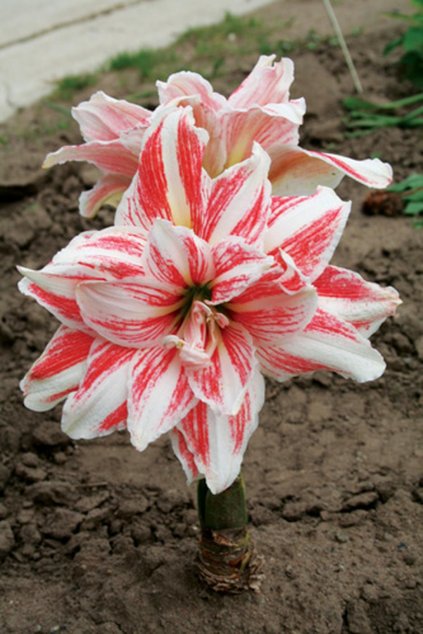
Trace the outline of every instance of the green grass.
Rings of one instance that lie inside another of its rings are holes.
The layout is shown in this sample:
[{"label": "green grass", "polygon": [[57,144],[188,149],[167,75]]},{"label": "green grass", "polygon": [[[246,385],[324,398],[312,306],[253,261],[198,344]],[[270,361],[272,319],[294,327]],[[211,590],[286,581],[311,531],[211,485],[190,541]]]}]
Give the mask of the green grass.
[{"label": "green grass", "polygon": [[146,79],[155,76],[162,66],[167,65],[175,66],[178,60],[175,51],[165,50],[142,49],[134,53],[128,52],[123,52],[112,58],[106,66],[106,70],[119,71],[129,69],[134,69],[138,70],[140,77]]},{"label": "green grass", "polygon": [[74,93],[95,84],[97,80],[97,74],[93,73],[88,74],[73,75],[69,75],[58,81],[53,95],[57,98],[65,100],[70,98]]}]

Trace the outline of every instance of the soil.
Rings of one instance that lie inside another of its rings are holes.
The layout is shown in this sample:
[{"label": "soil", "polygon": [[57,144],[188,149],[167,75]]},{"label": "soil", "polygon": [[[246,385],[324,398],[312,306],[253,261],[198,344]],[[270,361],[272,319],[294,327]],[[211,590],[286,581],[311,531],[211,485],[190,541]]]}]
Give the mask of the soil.
[{"label": "soil", "polygon": [[[334,262],[360,272],[370,280],[397,287],[404,302],[396,317],[387,321],[373,340],[389,364],[382,379],[362,386],[325,373],[280,384],[270,382],[260,424],[246,452],[244,474],[247,483],[252,530],[258,551],[265,559],[261,593],[235,596],[217,596],[200,585],[194,564],[198,531],[194,489],[189,487],[165,437],[141,454],[130,447],[126,433],[91,442],[72,442],[59,430],[60,408],[42,415],[24,409],[17,383],[57,327],[48,313],[16,292],[16,263],[39,268],[78,231],[111,222],[111,210],[105,209],[94,223],[81,220],[76,209],[79,192],[92,184],[95,175],[92,168],[70,164],[42,173],[38,167],[45,151],[78,139],[76,128],[47,137],[16,138],[4,151],[0,178],[2,263],[0,317],[1,374],[0,389],[0,634],[64,633],[69,634],[205,633],[288,634],[406,634],[423,632],[423,535],[423,440],[421,408],[423,391],[423,322],[418,312],[423,290],[422,235],[405,216],[363,215],[360,210],[367,191],[352,181],[344,181],[337,193],[355,201],[352,215]],[[302,146],[327,149],[355,157],[380,156],[392,163],[398,180],[422,168],[416,132],[387,128],[361,138],[346,138],[339,99],[352,91],[339,50],[321,48],[296,54],[296,95],[306,94],[310,109],[303,131]],[[357,36],[349,40],[366,93],[388,100],[408,94],[410,87],[398,81],[394,67],[380,53],[397,32],[385,29],[373,37]],[[230,92],[254,60],[245,60],[245,68],[233,70],[216,88]],[[34,111],[28,110],[18,116],[30,121]],[[119,97],[119,84],[106,89]]]}]

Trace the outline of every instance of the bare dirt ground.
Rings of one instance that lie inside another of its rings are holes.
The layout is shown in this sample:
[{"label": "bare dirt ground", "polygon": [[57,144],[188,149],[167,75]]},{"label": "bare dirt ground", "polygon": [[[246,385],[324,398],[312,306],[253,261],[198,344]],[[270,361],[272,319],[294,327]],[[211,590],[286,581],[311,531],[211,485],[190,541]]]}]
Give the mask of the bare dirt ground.
[{"label": "bare dirt ground", "polygon": [[[422,464],[423,324],[419,310],[423,291],[422,230],[416,230],[407,217],[364,216],[359,209],[367,191],[351,181],[342,183],[339,194],[356,202],[335,263],[357,270],[372,281],[396,286],[404,302],[395,318],[388,321],[373,340],[389,364],[383,379],[362,386],[324,373],[280,385],[270,382],[260,425],[246,454],[244,475],[248,486],[250,516],[257,548],[265,557],[265,578],[260,595],[217,596],[204,589],[196,578],[194,562],[198,530],[193,489],[187,489],[182,472],[165,438],[140,455],[130,447],[125,433],[99,441],[73,443],[59,431],[60,408],[42,415],[24,409],[17,382],[42,350],[56,326],[49,314],[16,292],[16,263],[39,268],[79,230],[93,227],[78,216],[77,201],[80,190],[92,184],[92,169],[70,164],[42,174],[37,168],[45,151],[79,138],[74,128],[48,137],[17,138],[2,150],[0,248],[2,260],[0,342],[2,356],[0,390],[0,633],[5,634],[62,633],[71,634],[203,633],[290,634],[417,634],[423,631],[422,572],[423,471]],[[393,164],[397,180],[422,168],[416,132],[387,128],[362,138],[346,139],[339,99],[351,91],[341,54],[333,47],[295,53],[297,76],[295,96],[305,94],[310,105],[302,140],[303,147],[324,148],[360,158],[376,154]],[[388,100],[408,94],[410,87],[398,81],[395,68],[381,53],[384,45],[398,33],[391,27],[370,38],[362,34],[349,40],[367,93]],[[254,63],[253,57],[217,81],[216,88],[229,93]],[[105,209],[95,226],[110,222],[111,212]],[[20,125],[35,115],[29,111],[20,114]],[[119,97],[119,83],[106,89]]]}]

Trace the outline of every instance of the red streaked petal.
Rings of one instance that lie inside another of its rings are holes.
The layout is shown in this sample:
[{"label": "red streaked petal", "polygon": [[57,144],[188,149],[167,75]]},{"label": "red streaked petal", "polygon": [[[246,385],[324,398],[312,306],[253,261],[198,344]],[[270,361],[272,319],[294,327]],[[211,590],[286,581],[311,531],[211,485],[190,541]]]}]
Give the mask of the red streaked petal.
[{"label": "red streaked petal", "polygon": [[134,229],[112,227],[98,232],[85,232],[73,239],[68,246],[57,253],[51,262],[40,271],[35,271],[22,267],[18,267],[25,279],[20,281],[19,288],[21,292],[34,298],[37,302],[48,310],[63,323],[71,328],[84,329],[78,305],[75,300],[76,286],[82,282],[92,280],[113,280],[143,274],[141,258],[144,251],[145,237]]},{"label": "red streaked petal", "polygon": [[274,63],[276,56],[272,55],[267,56],[261,55],[252,70],[237,89],[229,96],[228,103],[234,108],[248,108],[255,105],[265,105],[271,103],[282,103],[288,101],[289,97],[289,90],[294,78],[294,65],[291,59],[287,58],[283,58],[278,62]]},{"label": "red streaked petal", "polygon": [[84,279],[120,279],[143,274],[144,270],[141,263],[147,238],[141,230],[131,227],[110,227],[103,230],[83,233],[74,238],[67,247],[58,252],[53,258],[52,262],[42,270],[60,271],[60,274],[78,276],[80,281]]},{"label": "red streaked petal", "polygon": [[79,280],[69,279],[42,271],[33,271],[19,266],[20,273],[26,277],[17,284],[20,292],[35,299],[41,306],[45,308],[66,326],[70,328],[84,331],[91,332],[89,328],[83,323],[78,305],[75,300],[75,287]]},{"label": "red streaked petal", "polygon": [[179,425],[177,429],[184,437],[188,450],[192,454],[198,471],[205,476],[207,484],[213,494],[220,493],[231,485],[239,473],[243,457],[248,441],[258,424],[258,413],[264,403],[264,379],[257,370],[252,378],[238,413],[232,416],[218,414],[201,401],[193,408]]},{"label": "red streaked petal", "polygon": [[314,283],[319,295],[319,307],[325,311],[331,313],[336,317],[350,323],[365,336],[369,336],[376,331],[386,318],[394,314],[396,308],[401,302],[397,291],[391,287],[384,287],[365,281],[359,274],[349,270],[333,266],[328,266]]},{"label": "red streaked petal", "polygon": [[94,339],[90,335],[61,326],[50,341],[41,356],[37,359],[21,382],[20,387],[24,394],[24,400],[25,406],[34,411],[45,411],[52,408],[72,391],[76,390],[85,372],[87,358]]},{"label": "red streaked petal", "polygon": [[99,339],[92,346],[88,360],[88,369],[77,391],[72,393],[65,402],[62,418],[62,430],[72,438],[77,439],[88,439],[108,434],[116,430],[126,427],[127,412],[126,407],[128,388],[129,367],[135,351],[131,349],[121,347]]},{"label": "red streaked petal", "polygon": [[175,349],[169,350],[162,347],[156,347],[145,350],[137,351],[131,371],[128,405],[128,429],[131,435],[131,442],[140,451],[144,450],[148,444],[177,425],[180,421],[197,402],[189,386],[185,372],[181,364],[178,353]]},{"label": "red streaked petal", "polygon": [[149,110],[128,101],[115,99],[106,94],[102,91],[98,91],[92,95],[88,101],[81,102],[78,106],[72,108],[72,115],[79,124],[83,138],[86,142],[95,141],[110,141],[118,138],[122,132],[129,130],[135,127],[148,125],[150,119],[152,114]]},{"label": "red streaked petal", "polygon": [[261,107],[255,106],[246,110],[236,110],[221,114],[221,122],[226,148],[226,166],[233,165],[246,159],[251,153],[254,142],[258,143],[266,150],[276,143],[282,143],[288,145],[297,145],[299,138],[299,126],[302,122],[305,106],[303,99],[287,103],[270,105]]},{"label": "red streaked petal", "polygon": [[232,235],[242,237],[248,243],[253,244],[259,241],[265,228],[270,200],[270,187],[267,177],[269,162],[268,156],[259,146],[255,144],[252,156],[246,160],[228,169],[213,181],[206,216],[198,219],[198,224],[194,224],[194,232],[212,244],[215,244]]},{"label": "red streaked petal", "polygon": [[187,97],[198,96],[198,100],[202,107],[205,107],[213,111],[217,111],[226,106],[226,99],[218,93],[214,92],[211,84],[200,75],[200,74],[188,71],[181,71],[170,75],[166,82],[158,81],[156,83],[159,95],[160,103],[166,105],[175,100],[179,103]]},{"label": "red streaked petal", "polygon": [[266,273],[256,282],[249,286],[244,293],[232,300],[227,306],[231,318],[245,327],[255,340],[266,341],[271,343],[279,340],[289,334],[302,330],[311,319],[317,309],[317,293],[311,285],[304,284],[299,292],[287,294],[283,286],[285,278],[283,273],[277,266]]},{"label": "red streaked petal", "polygon": [[180,296],[174,294],[167,289],[159,287],[151,283],[148,279],[139,278],[132,281],[120,282],[93,282],[81,283],[76,289],[76,297],[84,322],[96,332],[105,338],[119,345],[135,347],[146,347],[160,342],[164,336],[172,333],[179,318],[178,310],[181,305]]},{"label": "red streaked petal", "polygon": [[137,157],[131,152],[118,140],[112,141],[94,141],[84,144],[79,145],[65,146],[53,153],[48,154],[43,164],[43,168],[49,168],[57,164],[62,164],[68,161],[87,161],[94,164],[102,171],[125,176],[129,178],[133,177],[136,171],[138,162]]},{"label": "red streaked petal", "polygon": [[385,368],[385,364],[380,354],[370,346],[369,341],[357,332],[355,328],[346,322],[340,320],[322,310],[318,310],[315,316],[305,330],[295,334],[275,346],[269,345],[257,347],[257,355],[264,373],[278,380],[283,381],[301,374],[313,372],[317,370],[328,370],[336,372],[347,378],[351,378],[359,382],[373,380],[381,376]]},{"label": "red streaked petal", "polygon": [[273,255],[281,249],[291,257],[300,271],[312,281],[319,276],[331,258],[340,239],[350,211],[351,203],[342,201],[330,188],[319,187],[312,196],[272,198],[272,208],[267,231],[264,239],[265,251]]},{"label": "red streaked petal", "polygon": [[189,108],[170,108],[158,112],[153,122],[146,133],[136,175],[129,189],[124,196],[118,208],[116,216],[116,224],[141,226],[148,230],[156,218],[163,218],[177,225],[192,227],[197,217],[202,217],[204,202],[204,180],[202,166],[203,155],[208,136],[205,130],[194,127],[192,113]]},{"label": "red streaked petal", "polygon": [[246,244],[244,240],[236,237],[232,237],[218,243],[213,248],[213,254],[216,270],[213,281],[210,286],[212,290],[212,296],[210,304],[216,305],[225,302],[229,301],[243,292],[254,282],[258,280],[273,264],[273,258],[266,257],[263,253]]},{"label": "red streaked petal", "polygon": [[277,142],[273,147],[267,148],[271,159],[270,179],[273,187],[273,193],[282,196],[299,196],[312,194],[318,185],[335,188],[346,175],[363,184],[373,188],[385,188],[392,180],[392,169],[390,165],[377,159],[356,160],[337,155],[311,151]]},{"label": "red streaked petal", "polygon": [[123,193],[129,186],[131,181],[127,176],[121,176],[113,174],[107,174],[99,179],[94,188],[84,192],[80,195],[79,202],[81,215],[88,218],[94,217],[102,205],[106,204],[117,205]]},{"label": "red streaked petal", "polygon": [[193,453],[190,451],[183,435],[177,428],[171,429],[170,435],[173,451],[180,462],[187,478],[187,483],[190,484],[200,475],[196,465]]},{"label": "red streaked petal", "polygon": [[196,236],[193,231],[184,227],[176,227],[167,221],[159,219],[155,221],[150,233],[145,254],[145,268],[160,282],[176,287],[184,287],[205,284],[214,277],[214,266],[210,248],[207,242]]},{"label": "red streaked petal", "polygon": [[211,406],[212,409],[230,415],[237,413],[252,375],[255,362],[254,357],[254,349],[251,338],[246,330],[239,324],[231,323],[226,327],[216,334],[217,344],[208,366],[198,369],[187,368],[188,381],[196,397]]}]

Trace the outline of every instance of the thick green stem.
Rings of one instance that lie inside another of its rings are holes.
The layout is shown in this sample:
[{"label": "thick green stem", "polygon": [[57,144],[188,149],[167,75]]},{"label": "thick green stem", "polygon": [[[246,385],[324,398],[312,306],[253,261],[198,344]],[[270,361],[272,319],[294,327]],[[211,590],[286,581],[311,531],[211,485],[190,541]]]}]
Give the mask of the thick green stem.
[{"label": "thick green stem", "polygon": [[199,555],[199,570],[201,578],[214,590],[222,592],[240,592],[247,589],[257,590],[260,584],[261,576],[259,571],[261,559],[256,556],[250,534],[247,527],[248,517],[243,479],[240,475],[231,486],[220,494],[213,495],[208,488],[205,480],[200,480],[198,484],[198,508],[201,530],[201,535]]}]

